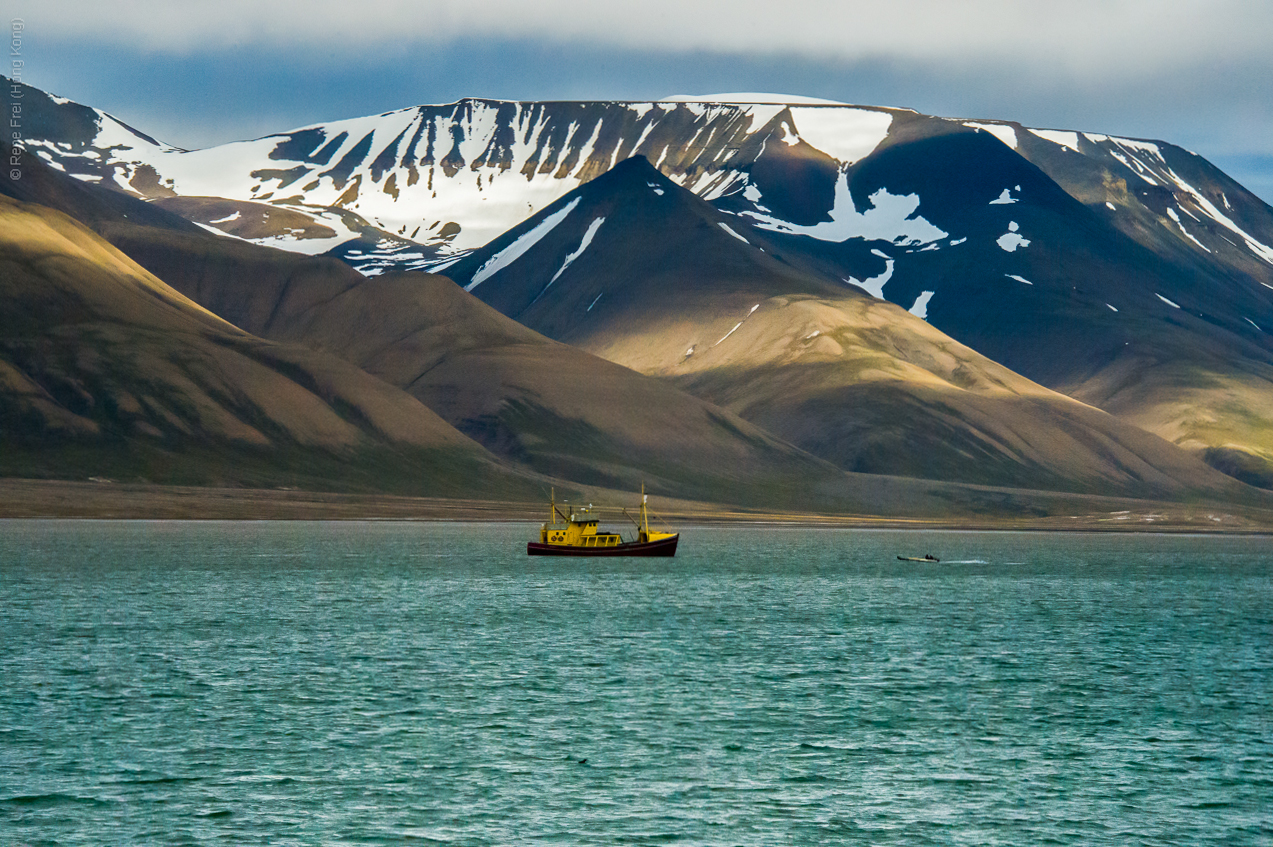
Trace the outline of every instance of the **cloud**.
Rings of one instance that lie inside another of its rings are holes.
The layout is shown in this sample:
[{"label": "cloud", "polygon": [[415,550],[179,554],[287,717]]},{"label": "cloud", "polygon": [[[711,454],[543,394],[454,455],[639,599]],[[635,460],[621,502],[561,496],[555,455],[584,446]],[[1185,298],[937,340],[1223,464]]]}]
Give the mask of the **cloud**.
[{"label": "cloud", "polygon": [[310,0],[304,3],[222,0],[212,3],[173,3],[168,0],[137,0],[123,5],[95,0],[27,0],[28,31],[35,37],[111,40],[162,53],[185,54],[256,45],[286,49],[304,46],[347,53],[411,43],[438,44],[460,39],[539,40],[633,49],[763,54],[793,53],[830,60],[853,61],[866,58],[932,61],[979,59],[1049,65],[1075,76],[1097,76],[1108,71],[1150,75],[1170,66],[1265,56],[1273,26],[1273,4],[1257,0],[991,0],[892,0],[886,3],[857,0],[734,0],[727,4],[702,0],[648,0],[602,4],[592,0],[447,0],[420,3],[406,0]]},{"label": "cloud", "polygon": [[123,6],[18,0],[27,5],[28,82],[106,110],[166,141],[191,148],[265,134],[312,123],[473,96],[506,99],[658,99],[668,95],[747,90],[814,96],[858,104],[909,107],[929,114],[1019,121],[1027,125],[1162,139],[1196,150],[1269,199],[1273,101],[1266,92],[1273,67],[1273,3],[1111,0],[1066,3],[904,0],[891,4],[737,1],[727,5],[663,0],[601,8],[573,0],[515,3],[499,0],[469,5],[368,0],[352,5],[321,0],[301,6],[233,1],[185,6],[142,0]]}]

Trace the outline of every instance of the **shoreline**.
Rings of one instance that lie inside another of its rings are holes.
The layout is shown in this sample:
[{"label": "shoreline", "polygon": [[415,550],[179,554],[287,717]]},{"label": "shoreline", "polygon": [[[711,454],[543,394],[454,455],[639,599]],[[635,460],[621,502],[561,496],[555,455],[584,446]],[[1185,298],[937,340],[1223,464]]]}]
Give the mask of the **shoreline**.
[{"label": "shoreline", "polygon": [[[211,488],[130,483],[0,479],[0,520],[88,520],[365,521],[543,522],[544,503],[371,494],[356,494],[279,489]],[[1126,506],[1116,510],[1083,510],[1076,495],[1074,513],[1030,516],[953,514],[948,516],[905,517],[857,514],[823,514],[775,512],[661,498],[660,518],[676,525],[737,525],[822,528],[902,530],[1157,533],[1227,535],[1273,535],[1273,513],[1231,504],[1191,504],[1141,501],[1101,504]],[[598,509],[603,520],[621,522],[620,509]]]}]

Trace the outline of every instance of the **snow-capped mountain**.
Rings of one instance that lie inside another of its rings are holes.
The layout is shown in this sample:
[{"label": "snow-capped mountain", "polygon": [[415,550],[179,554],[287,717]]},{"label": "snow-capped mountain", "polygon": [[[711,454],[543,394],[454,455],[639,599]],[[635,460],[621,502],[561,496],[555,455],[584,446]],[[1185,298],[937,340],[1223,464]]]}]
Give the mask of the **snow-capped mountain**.
[{"label": "snow-capped mountain", "polygon": [[1170,144],[1007,123],[936,118],[907,110],[805,102],[736,102],[793,99],[737,95],[656,102],[508,102],[473,99],[306,127],[272,136],[190,152],[166,146],[103,113],[28,89],[31,148],[55,168],[152,199],[210,229],[286,249],[338,256],[367,273],[413,268],[446,271],[487,300],[497,289],[482,282],[514,266],[525,286],[571,290],[560,282],[588,267],[591,241],[618,219],[568,233],[574,243],[533,268],[535,232],[549,233],[563,197],[636,154],[644,157],[673,185],[691,191],[722,214],[716,233],[764,245],[769,259],[829,284],[850,285],[901,307],[1001,364],[1198,451],[1213,451],[1217,464],[1253,455],[1273,467],[1273,210],[1200,157]]},{"label": "snow-capped mountain", "polygon": [[[748,337],[766,302],[811,297],[840,301],[850,292],[890,300],[998,363],[1201,453],[1219,466],[1258,480],[1273,430],[1273,358],[1266,334],[1253,324],[1273,319],[1266,287],[1249,277],[1183,263],[1148,249],[1066,192],[1046,174],[985,132],[959,131],[898,142],[866,159],[846,180],[845,209],[878,225],[871,235],[822,240],[816,223],[801,233],[721,201],[712,205],[684,190],[636,156],[452,265],[447,273],[483,300],[532,328],[632,367],[705,385],[695,374],[702,362]],[[728,362],[737,373],[769,373],[777,362],[800,358],[844,328],[838,319],[827,325],[814,321],[787,332],[795,348],[764,346],[776,361]],[[963,366],[941,378],[962,389],[974,384],[977,367]],[[840,422],[854,419],[854,411],[832,406],[822,409]],[[803,440],[766,417],[765,426],[803,445]],[[901,351],[920,349],[898,337],[884,347]],[[863,343],[840,338],[837,350],[863,350]],[[900,331],[906,316],[895,313],[890,331]],[[843,373],[852,356],[839,352]],[[922,336],[916,321],[908,332]]]},{"label": "snow-capped mountain", "polygon": [[[1033,129],[1010,123],[933,118],[907,110],[806,102],[737,102],[741,99],[774,100],[763,95],[722,95],[716,98],[673,98],[660,102],[515,102],[469,99],[305,127],[249,141],[188,152],[162,143],[102,112],[28,88],[29,144],[39,156],[73,174],[146,196],[214,197],[294,211],[313,220],[309,228],[286,222],[245,237],[302,252],[322,253],[362,237],[351,260],[375,269],[373,243],[383,238],[397,253],[412,242],[427,248],[387,262],[397,267],[428,263],[482,245],[630,155],[643,155],[672,180],[712,202],[734,196],[733,209],[773,228],[829,240],[876,236],[935,244],[938,232],[908,226],[897,229],[921,199],[884,194],[868,209],[845,207],[850,172],[874,152],[902,141],[960,130],[990,133],[1043,170],[1082,203],[1109,215],[1116,226],[1156,246],[1193,251],[1248,273],[1258,265],[1273,271],[1273,211],[1201,158],[1172,145],[1082,132]],[[238,219],[230,212],[203,222],[232,233]]]},{"label": "snow-capped mountain", "polygon": [[841,280],[802,268],[785,241],[753,224],[727,214],[669,180],[639,155],[623,162],[453,266],[449,272],[473,294],[526,325],[605,358],[676,383],[796,445],[847,470],[902,476],[944,474],[979,483],[1017,486],[1036,484],[1071,490],[1131,491],[1171,464],[1166,443],[1108,415],[1032,383],[939,332],[924,321]]}]

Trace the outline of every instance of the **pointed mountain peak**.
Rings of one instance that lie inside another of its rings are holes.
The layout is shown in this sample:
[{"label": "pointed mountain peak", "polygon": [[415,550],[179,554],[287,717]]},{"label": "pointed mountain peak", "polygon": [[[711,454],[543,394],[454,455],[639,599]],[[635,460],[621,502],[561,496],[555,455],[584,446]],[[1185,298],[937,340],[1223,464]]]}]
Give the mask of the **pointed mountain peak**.
[{"label": "pointed mountain peak", "polygon": [[638,154],[621,161],[606,172],[572,192],[605,193],[635,189],[648,193],[650,188],[660,188],[665,192],[674,191],[683,192],[692,196],[692,193],[676,185],[650,163],[646,156]]},{"label": "pointed mountain peak", "polygon": [[447,270],[447,275],[497,310],[550,337],[572,343],[618,327],[668,320],[715,323],[772,296],[796,293],[817,296],[855,296],[852,289],[837,281],[803,272],[772,253],[769,239],[744,219],[723,212],[658,172],[644,156],[633,156],[574,191]]}]

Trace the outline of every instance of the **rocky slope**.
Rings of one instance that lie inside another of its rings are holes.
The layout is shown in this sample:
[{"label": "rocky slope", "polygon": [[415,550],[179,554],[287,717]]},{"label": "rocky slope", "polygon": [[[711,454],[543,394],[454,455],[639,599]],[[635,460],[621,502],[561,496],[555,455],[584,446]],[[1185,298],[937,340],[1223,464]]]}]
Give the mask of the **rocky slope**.
[{"label": "rocky slope", "polygon": [[[173,149],[96,110],[26,88],[32,151],[66,172],[147,198],[219,232],[307,253],[328,253],[370,273],[425,268],[471,278],[529,217],[538,221],[565,196],[634,154],[644,155],[665,178],[713,205],[731,231],[765,247],[797,290],[810,283],[848,285],[906,309],[942,332],[1023,376],[1155,433],[1248,482],[1273,487],[1273,210],[1197,155],[1169,144],[1082,132],[1026,128],[1017,124],[929,117],[908,110],[834,105],[679,101],[654,103],[515,103],[472,99],[323,124],[201,151]],[[730,301],[698,306],[726,321],[737,305]],[[564,253],[537,273],[566,275]],[[681,256],[713,249],[681,239]]]},{"label": "rocky slope", "polygon": [[[311,360],[334,363],[422,413],[424,423],[442,425],[430,408],[510,463],[563,480],[635,490],[644,479],[652,489],[715,501],[804,508],[860,503],[855,489],[841,472],[724,410],[661,381],[550,340],[494,311],[445,278],[414,274],[368,279],[336,259],[306,257],[212,235],[156,207],[37,166],[18,183],[0,183],[0,188],[76,212],[146,269],[103,246],[145,279],[251,343],[308,355]],[[285,413],[293,397],[255,374],[251,386],[237,386],[237,374],[224,377],[236,394],[260,391]],[[34,308],[28,327],[33,337],[56,330],[57,317]],[[155,335],[177,347],[190,346],[184,335],[156,325]],[[16,230],[8,254],[37,249],[26,235]],[[51,208],[27,203],[22,207],[60,218]],[[444,426],[463,448],[477,446]],[[87,281],[95,271],[91,262],[80,273]],[[153,325],[148,314],[136,320]]]},{"label": "rocky slope", "polygon": [[761,228],[738,221],[662,176],[640,156],[622,163],[447,271],[471,292],[521,323],[605,358],[669,380],[734,411],[771,432],[847,470],[1026,487],[1164,495],[1169,491],[1224,484],[1219,475],[1165,442],[1100,411],[1031,382],[948,337],[919,318],[842,282],[793,266],[780,241]]},{"label": "rocky slope", "polygon": [[79,223],[52,209],[0,196],[0,293],[6,306],[0,316],[0,425],[5,445],[0,462],[0,475],[115,478],[228,485],[294,485],[457,495],[465,491],[536,490],[538,484],[512,471],[414,398],[338,358],[303,347],[266,341],[244,332],[181,295]]}]

